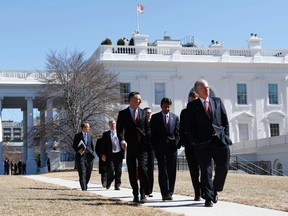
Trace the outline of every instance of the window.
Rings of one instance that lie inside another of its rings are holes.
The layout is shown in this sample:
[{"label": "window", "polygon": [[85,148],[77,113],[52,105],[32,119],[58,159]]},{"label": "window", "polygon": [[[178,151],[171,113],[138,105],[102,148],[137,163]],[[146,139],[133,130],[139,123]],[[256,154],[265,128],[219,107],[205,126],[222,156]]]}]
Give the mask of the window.
[{"label": "window", "polygon": [[154,103],[156,104],[160,104],[163,97],[164,99],[165,95],[165,83],[155,83],[154,86],[154,93],[155,99]]},{"label": "window", "polygon": [[270,133],[271,137],[278,136],[280,135],[279,128],[279,124],[270,124]]},{"label": "window", "polygon": [[237,103],[240,104],[247,104],[247,91],[246,84],[237,84]]},{"label": "window", "polygon": [[129,103],[128,98],[130,91],[131,87],[130,89],[130,83],[120,83],[120,95],[121,99],[120,103],[123,104],[127,104]]},{"label": "window", "polygon": [[278,88],[277,84],[268,84],[268,92],[269,104],[278,104]]},{"label": "window", "polygon": [[248,124],[240,124],[238,125],[239,129],[239,141],[245,141],[249,140],[249,135]]}]

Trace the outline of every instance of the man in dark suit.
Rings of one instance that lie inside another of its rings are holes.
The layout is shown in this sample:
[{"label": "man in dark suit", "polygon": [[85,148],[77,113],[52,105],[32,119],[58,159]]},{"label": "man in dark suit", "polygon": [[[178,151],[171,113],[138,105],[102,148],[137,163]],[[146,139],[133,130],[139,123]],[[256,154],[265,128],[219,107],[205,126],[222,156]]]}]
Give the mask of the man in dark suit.
[{"label": "man in dark suit", "polygon": [[[149,185],[149,189],[148,193],[145,194],[149,196],[149,197],[153,197],[153,193],[154,179],[154,166],[155,156],[153,148],[151,142],[149,142],[149,145],[147,153],[148,153],[148,161],[147,165],[148,171]],[[150,122],[152,115],[152,111],[149,107],[145,107],[144,110],[146,112],[146,116],[150,127]]]},{"label": "man in dark suit", "polygon": [[115,179],[115,190],[120,190],[121,181],[122,169],[122,162],[124,158],[124,150],[121,146],[118,139],[116,131],[116,124],[115,120],[111,119],[110,121],[109,119],[109,126],[110,130],[104,132],[102,138],[102,142],[101,159],[106,162],[107,172],[107,184],[106,188],[109,189],[114,179]]},{"label": "man in dark suit", "polygon": [[99,173],[101,176],[101,183],[104,188],[108,187],[107,186],[107,175],[106,166],[106,162],[101,159],[101,154],[102,154],[101,152],[104,147],[102,147],[103,144],[102,139],[104,138],[100,137],[97,140],[95,149],[96,155],[97,155],[99,159],[98,166]]},{"label": "man in dark suit", "polygon": [[[130,184],[132,188],[134,197],[133,202],[138,203],[139,201],[139,191],[140,193],[140,201],[144,203],[147,199],[145,194],[149,189],[149,182],[147,172],[147,152],[148,144],[150,136],[150,131],[147,120],[144,110],[139,108],[141,101],[141,97],[139,92],[131,92],[128,97],[129,103],[129,107],[119,112],[116,126],[117,130],[117,135],[122,148],[127,149],[127,153],[126,160],[128,171]],[[140,192],[139,187],[137,180],[136,170],[138,166],[140,185]]]},{"label": "man in dark suit", "polygon": [[[195,196],[194,197],[194,201],[200,201],[201,199],[201,193],[200,174],[199,163],[198,163],[195,152],[195,146],[191,145],[188,139],[185,128],[185,122],[187,118],[186,114],[187,110],[187,108],[186,108],[181,111],[180,116],[180,133],[179,131],[180,137],[180,141],[178,147],[179,148],[182,146],[186,147],[185,148],[185,154],[189,169],[190,175],[191,178]],[[197,99],[198,95],[196,93],[194,87],[190,93],[189,92],[188,102],[190,102]]]},{"label": "man in dark suit", "polygon": [[89,182],[91,176],[92,168],[93,170],[94,149],[93,140],[93,136],[89,134],[90,128],[90,124],[86,121],[81,124],[82,131],[74,136],[73,147],[74,150],[76,154],[75,155],[75,160],[78,171],[80,185],[82,190],[85,191],[87,190],[87,186]]},{"label": "man in dark suit", "polygon": [[[220,98],[214,97],[209,97],[210,89],[206,80],[200,80],[195,83],[194,88],[199,97],[199,98],[189,103],[187,109],[186,130],[189,141],[191,145],[195,145],[195,149],[197,157],[201,170],[201,182],[205,198],[205,207],[212,207],[213,203],[217,203],[218,199],[218,195],[217,192],[223,190],[224,185],[228,170],[230,157],[230,151],[229,147],[232,143],[229,137],[229,125],[226,110]],[[215,165],[215,171],[214,180],[212,177],[212,172],[213,168],[212,163],[212,158]]]},{"label": "man in dark suit", "polygon": [[152,115],[150,123],[151,133],[151,142],[154,149],[156,158],[158,163],[158,175],[160,189],[163,201],[168,200],[173,200],[172,196],[174,192],[176,176],[177,160],[177,146],[180,138],[179,135],[179,117],[176,115],[170,112],[171,107],[172,103],[171,99],[164,97],[161,101],[161,107],[162,111]]}]

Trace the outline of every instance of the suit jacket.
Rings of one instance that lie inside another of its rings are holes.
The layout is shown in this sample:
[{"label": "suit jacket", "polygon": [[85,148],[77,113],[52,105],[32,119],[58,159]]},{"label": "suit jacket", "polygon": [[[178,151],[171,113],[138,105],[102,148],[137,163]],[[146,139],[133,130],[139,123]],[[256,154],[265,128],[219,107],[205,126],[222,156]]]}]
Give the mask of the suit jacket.
[{"label": "suit jacket", "polygon": [[232,145],[232,142],[229,137],[229,124],[226,111],[224,106],[220,98],[216,97],[210,97],[209,100],[209,106],[211,110],[212,115],[210,120],[207,114],[200,99],[199,98],[187,104],[187,118],[185,123],[186,127],[185,127],[187,134],[189,140],[191,144],[203,144],[211,140],[214,131],[218,137],[224,145]]},{"label": "suit jacket", "polygon": [[166,128],[165,123],[163,117],[162,111],[152,115],[150,123],[151,133],[151,142],[156,154],[158,153],[156,152],[163,152],[163,150],[168,148],[176,150],[180,138],[179,133],[179,117],[176,115],[170,112],[169,115],[169,124],[168,129]]},{"label": "suit jacket", "polygon": [[84,137],[82,132],[78,132],[74,137],[73,144],[73,148],[76,153],[76,157],[85,157],[89,160],[93,160],[94,158],[94,151],[93,136],[88,133],[87,136],[87,145],[85,151],[86,152],[82,155],[79,155],[81,154],[77,152],[82,148],[77,146],[81,140],[84,142]]},{"label": "suit jacket", "polygon": [[[107,156],[105,157],[111,158],[111,157],[113,153],[112,149],[111,132],[110,130],[104,132],[102,137],[101,154],[105,154]],[[119,141],[119,143],[121,151],[122,158],[124,158],[124,150],[125,149],[121,148],[121,145]]]},{"label": "suit jacket", "polygon": [[178,144],[178,148],[182,147],[180,146],[185,146],[189,145],[190,142],[189,142],[186,131],[185,124],[186,119],[187,115],[187,108],[185,108],[181,111],[180,116],[180,122],[179,131],[180,139]]},{"label": "suit jacket", "polygon": [[120,144],[124,139],[127,143],[127,153],[132,152],[137,153],[135,152],[142,151],[147,151],[147,150],[149,146],[148,144],[150,136],[150,129],[148,125],[148,123],[145,112],[143,109],[138,108],[138,116],[137,123],[135,123],[132,117],[128,106],[126,109],[122,110],[119,112],[116,125],[117,134]]}]

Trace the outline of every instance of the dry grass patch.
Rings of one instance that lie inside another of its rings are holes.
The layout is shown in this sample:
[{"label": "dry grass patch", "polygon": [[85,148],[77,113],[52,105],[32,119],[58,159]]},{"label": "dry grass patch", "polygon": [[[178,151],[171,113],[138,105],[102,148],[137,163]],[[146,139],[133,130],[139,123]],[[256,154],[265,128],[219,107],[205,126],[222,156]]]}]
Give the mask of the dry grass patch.
[{"label": "dry grass patch", "polygon": [[[51,184],[44,183],[23,177],[24,176],[2,176],[0,179],[0,215],[19,215],[23,216],[42,215],[56,216],[60,215],[79,216],[102,215],[100,216],[121,215],[133,216],[140,215],[148,216],[155,215],[164,216],[168,215],[171,216],[175,214],[165,212],[161,210],[143,206],[139,206],[129,203],[106,198],[90,193]],[[55,177],[63,177],[67,174],[68,177],[73,179],[77,178],[76,172],[65,172],[63,173],[50,173]]]}]

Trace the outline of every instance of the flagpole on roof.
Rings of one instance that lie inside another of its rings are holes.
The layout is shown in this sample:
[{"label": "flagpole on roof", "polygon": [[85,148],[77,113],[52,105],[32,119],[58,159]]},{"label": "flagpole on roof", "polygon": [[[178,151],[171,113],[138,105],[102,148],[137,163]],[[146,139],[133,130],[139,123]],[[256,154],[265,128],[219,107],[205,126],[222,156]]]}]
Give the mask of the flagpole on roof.
[{"label": "flagpole on roof", "polygon": [[136,34],[140,33],[139,32],[139,13],[138,8],[139,4],[138,6],[138,0],[136,0]]}]

